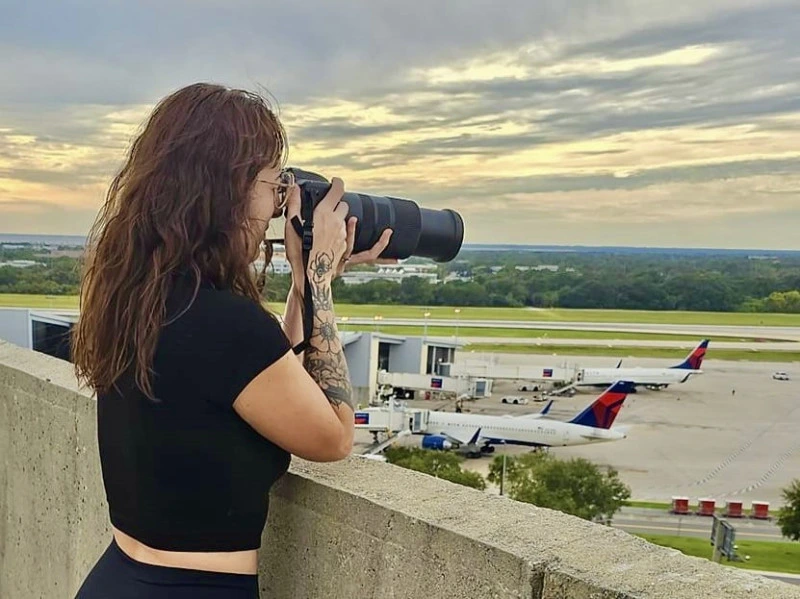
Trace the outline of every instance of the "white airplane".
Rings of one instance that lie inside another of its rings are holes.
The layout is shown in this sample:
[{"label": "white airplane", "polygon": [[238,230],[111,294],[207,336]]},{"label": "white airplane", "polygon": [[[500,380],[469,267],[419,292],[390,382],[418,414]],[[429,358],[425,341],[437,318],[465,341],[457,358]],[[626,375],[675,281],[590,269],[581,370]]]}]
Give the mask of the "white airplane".
[{"label": "white airplane", "polygon": [[631,381],[634,386],[643,386],[653,389],[664,389],[670,384],[686,382],[692,375],[702,374],[701,365],[707,351],[709,340],[705,338],[693,349],[682,363],[667,368],[621,367],[621,359],[616,368],[584,368],[578,371],[575,382],[575,386],[587,386],[604,387],[618,380],[624,380]]},{"label": "white airplane", "polygon": [[494,445],[519,445],[533,447],[571,446],[618,440],[627,437],[625,432],[611,427],[628,394],[634,389],[630,381],[619,381],[612,385],[580,413],[568,422],[540,419],[541,414],[525,415],[516,417],[480,415],[423,410],[413,413],[412,433],[424,435],[421,447],[431,449],[450,449],[455,447],[470,457],[477,457],[484,453],[494,453]]}]

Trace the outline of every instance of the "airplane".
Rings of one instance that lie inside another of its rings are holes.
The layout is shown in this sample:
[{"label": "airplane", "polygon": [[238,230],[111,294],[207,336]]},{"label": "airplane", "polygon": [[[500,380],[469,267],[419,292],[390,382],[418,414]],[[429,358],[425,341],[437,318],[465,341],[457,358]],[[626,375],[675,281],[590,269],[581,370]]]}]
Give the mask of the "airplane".
[{"label": "airplane", "polygon": [[455,449],[469,457],[478,457],[485,453],[493,453],[496,445],[521,445],[535,448],[578,445],[619,440],[626,437],[625,431],[611,427],[628,394],[634,389],[631,381],[618,381],[606,389],[596,400],[568,422],[540,419],[541,414],[514,416],[500,416],[478,415],[421,410],[413,414],[412,433],[423,434],[422,447],[429,449]]},{"label": "airplane", "polygon": [[584,368],[578,371],[575,382],[575,386],[605,387],[615,381],[622,380],[627,380],[632,382],[634,386],[643,386],[649,389],[659,390],[666,388],[671,384],[684,383],[693,375],[702,374],[701,365],[706,353],[709,343],[709,339],[703,339],[689,354],[683,362],[667,368],[621,367],[622,360],[620,360],[615,368]]}]

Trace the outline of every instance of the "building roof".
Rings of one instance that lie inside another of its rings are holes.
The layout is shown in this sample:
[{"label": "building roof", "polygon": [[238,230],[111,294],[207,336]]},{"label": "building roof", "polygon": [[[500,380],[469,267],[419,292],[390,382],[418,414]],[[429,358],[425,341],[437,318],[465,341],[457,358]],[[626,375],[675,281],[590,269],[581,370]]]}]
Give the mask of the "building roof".
[{"label": "building roof", "polygon": [[61,311],[53,310],[30,310],[30,318],[43,322],[61,325],[67,327],[78,321],[78,311],[65,310]]},{"label": "building roof", "polygon": [[463,347],[467,343],[459,341],[449,341],[442,339],[429,337],[425,342],[427,346],[456,349]]}]

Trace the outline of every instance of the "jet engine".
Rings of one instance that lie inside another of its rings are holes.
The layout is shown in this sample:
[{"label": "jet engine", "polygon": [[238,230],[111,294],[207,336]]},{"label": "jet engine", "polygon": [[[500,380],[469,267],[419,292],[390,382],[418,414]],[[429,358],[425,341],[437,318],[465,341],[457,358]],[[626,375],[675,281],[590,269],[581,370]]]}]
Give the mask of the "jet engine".
[{"label": "jet engine", "polygon": [[425,435],[422,439],[422,448],[426,449],[443,450],[447,450],[453,448],[453,443],[449,441],[446,437],[439,435]]}]

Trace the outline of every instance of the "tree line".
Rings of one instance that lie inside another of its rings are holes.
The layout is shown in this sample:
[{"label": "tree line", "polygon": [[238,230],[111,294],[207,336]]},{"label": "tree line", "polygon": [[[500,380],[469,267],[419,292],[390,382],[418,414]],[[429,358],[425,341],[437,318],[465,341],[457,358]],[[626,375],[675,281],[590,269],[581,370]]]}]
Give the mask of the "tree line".
[{"label": "tree line", "polygon": [[[774,312],[800,313],[800,259],[756,260],[744,257],[588,254],[576,253],[475,252],[461,254],[458,259],[446,265],[439,265],[440,283],[432,284],[422,278],[410,277],[401,281],[375,280],[361,284],[347,284],[339,278],[334,282],[334,294],[339,303],[438,306],[538,307],[555,308]],[[33,253],[0,251],[0,260],[32,258],[43,263],[23,268],[0,266],[0,293],[71,295],[78,294],[80,274],[79,260],[67,257],[34,257]],[[289,275],[270,275],[264,298],[271,301],[283,301],[290,284]]]},{"label": "tree line", "polygon": [[668,256],[548,255],[531,256],[520,253],[502,260],[484,255],[471,259],[461,259],[441,269],[443,277],[455,272],[461,278],[442,284],[431,284],[419,278],[408,278],[398,282],[377,280],[358,285],[339,285],[336,290],[338,301],[348,303],[379,304],[515,307],[708,311],[725,312],[738,311],[800,313],[800,259],[775,261],[738,258],[693,257],[680,259]]}]

